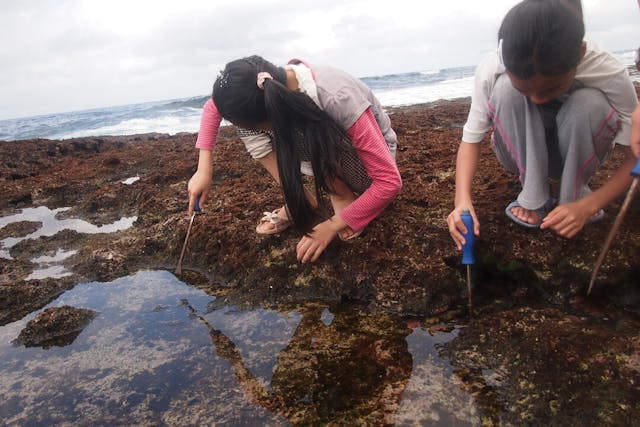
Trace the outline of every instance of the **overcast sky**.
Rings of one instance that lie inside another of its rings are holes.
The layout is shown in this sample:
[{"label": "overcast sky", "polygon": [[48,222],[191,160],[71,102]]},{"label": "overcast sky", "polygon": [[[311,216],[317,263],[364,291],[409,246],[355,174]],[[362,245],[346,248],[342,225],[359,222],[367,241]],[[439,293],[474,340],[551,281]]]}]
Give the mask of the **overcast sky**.
[{"label": "overcast sky", "polygon": [[[518,1],[511,0],[349,0],[295,0],[3,0],[0,4],[0,119],[209,94],[215,75],[227,61],[257,53],[279,65],[293,57],[335,66],[360,77],[477,64],[482,55],[495,46],[497,29],[506,11]],[[583,0],[588,39],[611,51],[629,50],[640,46],[640,11],[636,0]]]}]

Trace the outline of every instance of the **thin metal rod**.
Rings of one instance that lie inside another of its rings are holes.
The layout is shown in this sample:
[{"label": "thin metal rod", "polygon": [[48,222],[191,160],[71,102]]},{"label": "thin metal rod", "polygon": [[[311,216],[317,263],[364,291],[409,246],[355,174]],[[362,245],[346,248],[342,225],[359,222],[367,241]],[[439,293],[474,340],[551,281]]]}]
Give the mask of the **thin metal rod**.
[{"label": "thin metal rod", "polygon": [[182,263],[183,259],[186,249],[190,233],[192,226],[196,213],[195,211],[194,211],[191,217],[188,227],[186,235],[181,252],[177,266],[175,270],[176,275],[177,274],[181,274],[182,270]]},{"label": "thin metal rod", "polygon": [[471,279],[471,267],[468,263],[467,268],[467,282],[468,300],[468,304],[469,314],[471,317],[473,310],[472,298]]},{"label": "thin metal rod", "polygon": [[638,185],[640,181],[640,177],[635,177],[632,182],[622,206],[607,237],[594,267],[587,292],[588,296],[591,292],[597,275],[607,253],[620,226],[632,199],[638,188]]}]

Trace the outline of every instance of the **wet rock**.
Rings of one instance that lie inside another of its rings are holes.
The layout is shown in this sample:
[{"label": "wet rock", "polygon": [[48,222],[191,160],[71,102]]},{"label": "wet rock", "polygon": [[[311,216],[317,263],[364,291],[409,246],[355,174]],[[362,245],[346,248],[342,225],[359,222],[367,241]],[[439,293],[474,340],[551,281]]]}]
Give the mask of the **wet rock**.
[{"label": "wet rock", "polygon": [[460,332],[459,336],[442,347],[440,354],[451,360],[462,383],[473,395],[481,415],[495,425],[519,425],[531,423],[537,425],[572,424],[580,420],[580,425],[626,425],[630,410],[637,414],[639,392],[637,383],[640,372],[637,363],[640,347],[637,337],[638,321],[629,321],[622,330],[616,321],[602,322],[574,316],[555,309],[520,308],[501,312],[471,323]]},{"label": "wet rock", "polygon": [[26,221],[17,222],[8,224],[0,229],[0,240],[5,239],[11,237],[17,238],[26,236],[33,232],[37,230],[42,226],[42,222]]},{"label": "wet rock", "polygon": [[[291,229],[277,236],[257,236],[254,225],[264,211],[277,208],[283,204],[281,191],[265,171],[250,160],[231,126],[221,129],[213,166],[215,174],[211,192],[194,224],[182,268],[201,273],[210,280],[202,285],[210,292],[210,283],[224,283],[224,298],[242,306],[314,300],[333,302],[354,301],[397,313],[433,316],[466,307],[465,278],[445,223],[454,195],[455,157],[470,100],[466,99],[390,109],[393,125],[401,137],[397,163],[403,178],[403,192],[353,243],[332,242],[317,263],[302,265],[295,260],[295,247],[302,235]],[[63,214],[71,218],[84,218],[96,224],[131,215],[139,217],[130,229],[113,234],[96,235],[76,234],[70,242],[63,233],[48,239],[26,242],[12,249],[26,261],[39,247],[51,253],[58,246],[79,251],[64,264],[82,280],[110,280],[150,266],[174,271],[188,226],[186,184],[197,165],[196,134],[170,135],[151,134],[120,137],[78,138],[66,141],[33,140],[2,143],[0,153],[16,153],[0,157],[13,172],[36,171],[21,180],[4,181],[0,202],[0,212],[11,212],[12,203],[30,193],[33,202],[72,207]],[[481,163],[475,185],[477,211],[483,228],[475,249],[478,263],[473,272],[479,307],[492,307],[495,301],[505,302],[507,308],[532,301],[563,305],[585,290],[593,262],[619,207],[621,200],[606,208],[607,218],[586,228],[576,239],[566,240],[549,231],[529,230],[517,226],[504,215],[503,209],[519,192],[518,179],[501,168],[487,143],[481,145]],[[640,303],[638,298],[620,298],[606,290],[630,278],[621,273],[636,264],[640,238],[640,215],[629,215],[601,270],[595,293],[603,292],[605,305],[620,306],[636,311]],[[623,160],[614,154],[593,179],[592,187],[600,186]],[[122,185],[121,181],[134,175],[141,178],[132,185]],[[331,214],[325,201],[323,207],[327,216]]]},{"label": "wet rock", "polygon": [[67,306],[55,307],[45,309],[33,319],[29,321],[14,342],[17,345],[23,345],[26,347],[41,347],[45,349],[55,346],[65,346],[71,344],[80,333],[93,319],[98,313],[92,310]]},{"label": "wet rock", "polygon": [[75,266],[78,273],[85,277],[89,277],[97,281],[105,281],[112,280],[119,277],[125,276],[129,274],[125,256],[119,251],[111,250],[107,248],[100,248],[92,250],[89,254],[84,254],[79,263]]},{"label": "wet rock", "polygon": [[[481,160],[475,184],[475,208],[482,226],[476,245],[476,263],[472,268],[474,311],[470,322],[467,317],[465,272],[446,228],[445,218],[452,208],[455,179],[455,158],[469,104],[469,99],[390,109],[393,126],[401,140],[397,160],[404,187],[395,201],[353,243],[332,242],[316,264],[298,264],[294,249],[302,234],[292,229],[275,236],[256,236],[255,225],[263,212],[283,205],[282,193],[265,171],[251,161],[231,126],[221,129],[213,166],[215,172],[211,190],[200,215],[194,221],[180,279],[216,297],[215,304],[243,307],[278,308],[315,301],[363,306],[380,313],[431,317],[430,324],[465,323],[457,338],[441,350],[454,367],[463,387],[473,395],[484,425],[621,425],[640,416],[640,362],[636,314],[640,312],[640,296],[637,285],[640,234],[640,216],[637,206],[630,211],[600,271],[592,297],[584,298],[593,263],[622,203],[622,197],[607,207],[605,220],[586,227],[575,239],[566,240],[549,231],[523,229],[504,216],[504,208],[519,192],[518,178],[504,171],[489,148],[488,138],[481,146]],[[108,281],[148,268],[174,271],[188,226],[186,184],[197,166],[196,134],[164,135],[154,134],[119,137],[79,138],[66,141],[21,141],[0,143],[0,215],[11,215],[17,207],[71,207],[64,215],[98,224],[133,215],[139,217],[131,228],[116,233],[88,234],[74,231],[22,242],[11,249],[16,260],[0,260],[0,325],[17,320],[51,302],[57,295],[83,281]],[[63,263],[75,275],[58,279],[24,281],[36,256],[55,253],[58,248],[78,251]],[[623,160],[615,153],[592,179],[592,189],[602,185]],[[120,181],[136,175],[141,179],[128,187]],[[305,346],[291,361],[306,361]],[[335,334],[327,337],[327,350],[333,347]]]},{"label": "wet rock", "polygon": [[17,320],[51,302],[66,290],[72,288],[78,280],[72,277],[65,277],[58,279],[41,279],[25,281],[23,277],[30,273],[31,269],[25,269],[20,278],[12,278],[10,273],[2,273],[3,283],[0,284],[0,326]]}]

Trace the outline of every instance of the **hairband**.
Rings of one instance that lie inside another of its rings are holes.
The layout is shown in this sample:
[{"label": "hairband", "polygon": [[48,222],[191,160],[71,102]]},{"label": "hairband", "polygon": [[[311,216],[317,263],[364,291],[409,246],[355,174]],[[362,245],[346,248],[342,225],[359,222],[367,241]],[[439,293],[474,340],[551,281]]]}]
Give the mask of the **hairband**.
[{"label": "hairband", "polygon": [[269,79],[273,79],[273,78],[270,73],[266,72],[259,72],[257,75],[257,85],[260,89],[264,89],[264,84],[265,80]]},{"label": "hairband", "polygon": [[505,64],[503,56],[503,39],[499,39],[498,48],[498,52],[500,63],[501,65],[505,66]]}]

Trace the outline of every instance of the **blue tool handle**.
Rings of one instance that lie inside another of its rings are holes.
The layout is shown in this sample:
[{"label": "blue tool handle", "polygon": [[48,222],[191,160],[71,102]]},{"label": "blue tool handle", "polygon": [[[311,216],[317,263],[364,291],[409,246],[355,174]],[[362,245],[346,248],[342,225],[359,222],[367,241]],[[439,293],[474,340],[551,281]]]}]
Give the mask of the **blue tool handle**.
[{"label": "blue tool handle", "polygon": [[473,219],[469,211],[462,211],[461,218],[467,229],[467,233],[463,233],[463,237],[465,238],[465,243],[462,247],[463,254],[462,263],[466,265],[473,264],[475,263],[474,250],[474,234],[473,230],[474,228],[474,224]]},{"label": "blue tool handle", "polygon": [[200,199],[201,195],[198,195],[195,200],[194,211],[195,212],[199,212],[201,211],[200,204]]},{"label": "blue tool handle", "polygon": [[631,173],[631,175],[638,177],[640,176],[640,160],[639,158],[636,164],[632,170]]}]

